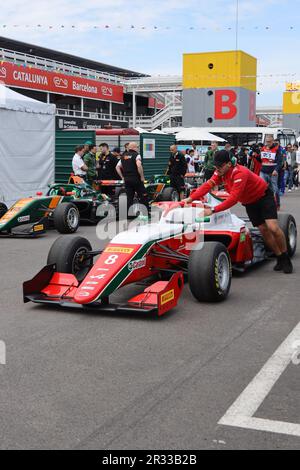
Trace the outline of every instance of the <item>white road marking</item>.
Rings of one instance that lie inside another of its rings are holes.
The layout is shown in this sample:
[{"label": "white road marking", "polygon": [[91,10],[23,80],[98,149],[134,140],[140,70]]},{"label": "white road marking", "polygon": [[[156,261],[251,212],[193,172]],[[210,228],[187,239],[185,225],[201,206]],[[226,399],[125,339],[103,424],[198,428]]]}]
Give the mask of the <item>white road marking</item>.
[{"label": "white road marking", "polygon": [[241,394],[225,414],[218,424],[262,431],[291,435],[300,437],[300,424],[276,421],[266,419],[254,418],[254,415],[282,374],[291,362],[295,351],[294,346],[295,341],[300,340],[300,322],[271,357],[252,381]]}]

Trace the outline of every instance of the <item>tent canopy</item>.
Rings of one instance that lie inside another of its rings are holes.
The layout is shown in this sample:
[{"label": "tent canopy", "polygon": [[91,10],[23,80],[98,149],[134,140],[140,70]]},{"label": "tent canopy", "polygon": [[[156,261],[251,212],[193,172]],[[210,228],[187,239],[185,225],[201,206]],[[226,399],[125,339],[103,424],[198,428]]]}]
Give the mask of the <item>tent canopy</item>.
[{"label": "tent canopy", "polygon": [[194,141],[209,141],[224,142],[226,141],[222,138],[217,136],[201,128],[195,128],[186,128],[182,130],[176,134],[176,140],[179,141],[183,141],[187,142]]},{"label": "tent canopy", "polygon": [[0,178],[0,200],[11,206],[17,199],[34,195],[38,191],[46,192],[48,184],[54,181],[55,149],[55,105],[46,104],[29,98],[0,85],[0,163],[1,167]]},{"label": "tent canopy", "polygon": [[8,88],[2,84],[0,84],[0,109],[5,109],[7,110],[24,112],[42,114],[47,114],[51,115],[55,114],[55,105],[51,104],[47,104],[33,99],[18,93]]}]

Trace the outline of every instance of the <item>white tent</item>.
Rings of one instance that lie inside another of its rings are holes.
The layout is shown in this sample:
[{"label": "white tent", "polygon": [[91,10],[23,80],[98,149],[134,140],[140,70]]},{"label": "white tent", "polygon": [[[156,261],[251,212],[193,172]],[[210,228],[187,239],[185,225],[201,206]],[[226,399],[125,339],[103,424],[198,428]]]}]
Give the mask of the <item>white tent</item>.
[{"label": "white tent", "polygon": [[55,105],[47,104],[37,101],[15,92],[0,84],[0,200],[5,202],[9,206],[22,197],[33,195],[38,191],[46,192],[48,184],[54,180],[55,153]]},{"label": "white tent", "polygon": [[191,127],[193,128],[186,128],[182,130],[176,134],[176,140],[179,141],[183,141],[187,142],[198,141],[204,142],[205,141],[211,141],[222,142],[226,141],[224,139],[213,134],[201,128]]}]

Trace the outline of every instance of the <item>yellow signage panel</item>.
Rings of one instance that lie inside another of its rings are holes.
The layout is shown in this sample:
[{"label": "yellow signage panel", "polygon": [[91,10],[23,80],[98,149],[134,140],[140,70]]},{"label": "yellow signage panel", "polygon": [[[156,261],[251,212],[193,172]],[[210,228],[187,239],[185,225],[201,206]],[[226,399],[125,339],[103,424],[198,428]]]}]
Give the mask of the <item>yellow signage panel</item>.
[{"label": "yellow signage panel", "polygon": [[256,91],[257,59],[242,51],[226,51],[222,52],[183,54],[183,88],[187,89],[194,88],[242,87],[252,91]]},{"label": "yellow signage panel", "polygon": [[283,99],[283,114],[300,114],[300,91],[292,92],[286,91],[288,92],[284,92]]}]

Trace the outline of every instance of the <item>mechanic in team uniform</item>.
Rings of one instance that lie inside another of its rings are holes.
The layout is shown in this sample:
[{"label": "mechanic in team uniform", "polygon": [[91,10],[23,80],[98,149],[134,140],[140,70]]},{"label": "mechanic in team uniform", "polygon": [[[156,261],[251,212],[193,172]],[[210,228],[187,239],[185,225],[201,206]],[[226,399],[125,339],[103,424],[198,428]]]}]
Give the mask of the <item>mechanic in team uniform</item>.
[{"label": "mechanic in team uniform", "polygon": [[119,180],[120,178],[118,172],[116,171],[116,167],[119,161],[119,159],[114,155],[110,152],[108,144],[102,142],[101,146],[102,150],[102,153],[99,159],[99,179],[102,180]]},{"label": "mechanic in team uniform", "polygon": [[181,199],[183,199],[184,195],[185,185],[184,177],[187,171],[187,163],[184,155],[180,152],[178,150],[176,145],[172,145],[170,148],[171,155],[169,161],[168,173],[170,176],[170,183],[172,187],[176,189]]},{"label": "mechanic in team uniform", "polygon": [[89,147],[89,153],[85,154],[83,158],[84,162],[88,169],[87,172],[87,181],[91,186],[93,183],[97,178],[97,168],[96,155],[97,149],[96,145],[92,144]]},{"label": "mechanic in team uniform", "polygon": [[211,179],[202,185],[188,198],[182,202],[189,203],[202,197],[208,193],[213,187],[224,184],[226,190],[229,194],[229,198],[212,209],[204,208],[204,216],[208,216],[228,209],[239,202],[244,205],[248,215],[253,225],[259,229],[266,243],[275,254],[277,258],[277,263],[273,270],[288,273],[293,273],[293,266],[288,254],[285,236],[278,223],[277,209],[273,193],[266,182],[260,177],[256,175],[247,168],[236,163],[236,160],[231,158],[229,153],[225,150],[216,152],[214,159],[214,163],[216,170]]},{"label": "mechanic in team uniform", "polygon": [[138,146],[136,142],[132,142],[128,144],[128,150],[124,152],[119,161],[116,168],[120,178],[124,179],[127,198],[128,209],[133,205],[134,199],[136,193],[140,204],[144,205],[146,208],[149,215],[149,204],[148,197],[146,189],[144,185],[145,181],[144,174],[141,157],[138,152]]}]

